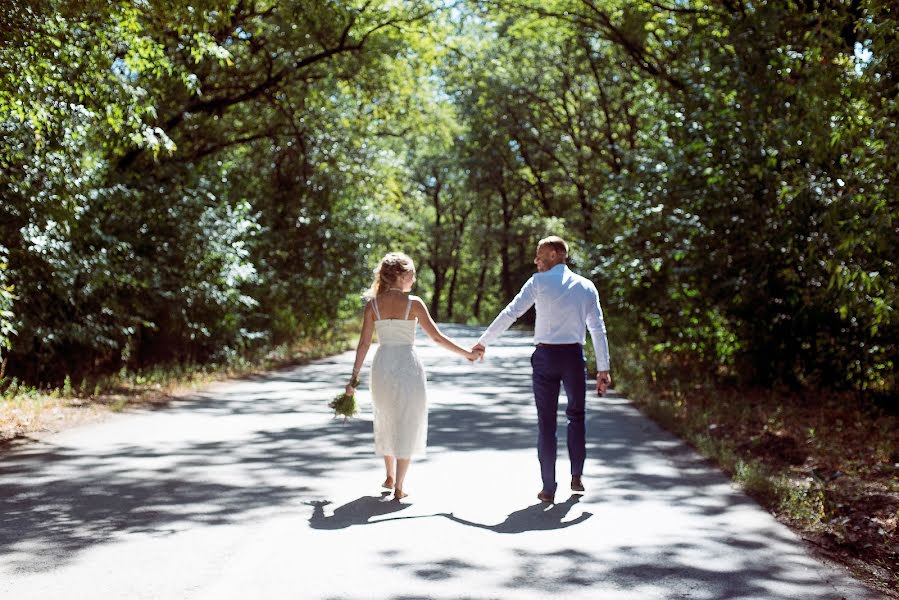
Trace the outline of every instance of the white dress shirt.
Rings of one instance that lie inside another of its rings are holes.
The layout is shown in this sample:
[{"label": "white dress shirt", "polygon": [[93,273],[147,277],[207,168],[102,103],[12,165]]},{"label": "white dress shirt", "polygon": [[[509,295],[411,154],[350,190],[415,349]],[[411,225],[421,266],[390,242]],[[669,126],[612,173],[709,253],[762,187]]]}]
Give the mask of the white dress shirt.
[{"label": "white dress shirt", "polygon": [[477,341],[486,347],[494,341],[532,306],[536,304],[535,344],[584,344],[586,340],[585,330],[589,329],[595,352],[598,371],[609,371],[610,358],[605,324],[597,290],[591,281],[573,272],[565,264],[560,264],[547,271],[535,273],[524,285],[519,293],[498,316]]}]

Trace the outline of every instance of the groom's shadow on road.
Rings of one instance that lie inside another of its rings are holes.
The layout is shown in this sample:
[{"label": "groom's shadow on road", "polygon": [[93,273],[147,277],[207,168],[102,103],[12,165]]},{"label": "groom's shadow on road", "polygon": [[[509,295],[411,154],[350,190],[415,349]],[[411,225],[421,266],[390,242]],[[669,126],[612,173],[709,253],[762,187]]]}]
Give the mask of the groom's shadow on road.
[{"label": "groom's shadow on road", "polygon": [[580,495],[573,494],[564,502],[551,505],[547,510],[547,503],[540,502],[509,514],[504,521],[495,525],[489,525],[475,522],[460,518],[451,513],[441,515],[455,522],[468,526],[484,529],[503,534],[516,534],[525,532],[561,529],[580,524],[593,516],[591,512],[583,512],[577,518],[568,521],[564,520],[573,507],[580,501]]}]

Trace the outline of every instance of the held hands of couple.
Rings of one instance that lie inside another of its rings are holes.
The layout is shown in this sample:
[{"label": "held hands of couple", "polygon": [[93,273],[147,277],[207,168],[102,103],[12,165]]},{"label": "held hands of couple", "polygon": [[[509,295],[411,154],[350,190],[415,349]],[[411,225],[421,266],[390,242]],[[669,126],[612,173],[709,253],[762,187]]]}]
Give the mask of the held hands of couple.
[{"label": "held hands of couple", "polygon": [[483,361],[483,357],[485,352],[484,346],[480,344],[477,344],[469,350],[464,353],[465,358],[470,362],[474,363],[475,361],[479,360]]}]

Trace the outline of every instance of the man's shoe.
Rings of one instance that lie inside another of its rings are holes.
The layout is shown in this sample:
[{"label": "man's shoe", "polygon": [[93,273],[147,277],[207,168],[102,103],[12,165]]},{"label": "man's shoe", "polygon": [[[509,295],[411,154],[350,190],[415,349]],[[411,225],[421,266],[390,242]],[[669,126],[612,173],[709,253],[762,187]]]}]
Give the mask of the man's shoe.
[{"label": "man's shoe", "polygon": [[582,483],[580,476],[573,476],[571,483],[571,490],[575,492],[584,493],[585,489]]},{"label": "man's shoe", "polygon": [[540,501],[550,503],[554,503],[554,495],[546,492],[542,491],[536,496]]}]

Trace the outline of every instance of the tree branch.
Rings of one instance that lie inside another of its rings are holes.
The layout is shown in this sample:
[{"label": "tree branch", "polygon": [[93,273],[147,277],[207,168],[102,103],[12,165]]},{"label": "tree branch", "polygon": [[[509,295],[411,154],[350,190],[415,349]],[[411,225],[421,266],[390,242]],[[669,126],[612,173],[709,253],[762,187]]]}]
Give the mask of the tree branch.
[{"label": "tree branch", "polygon": [[230,147],[236,146],[268,138],[272,133],[267,130],[263,132],[224,141],[217,144],[211,144],[185,157],[185,160],[191,161],[195,161]]},{"label": "tree branch", "polygon": [[[227,95],[193,102],[182,108],[165,122],[163,128],[167,132],[179,126],[187,115],[200,113],[209,114],[220,114],[229,107],[257,98],[280,84],[296,71],[301,70],[314,64],[328,59],[341,53],[360,50],[363,43],[347,44],[348,32],[345,28],[338,45],[305,57],[295,62],[291,68],[285,68],[275,72],[269,72],[267,77],[249,89],[235,95]],[[124,170],[131,166],[143,152],[144,148],[138,147],[130,150],[118,162],[116,167],[120,170]]]}]

